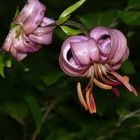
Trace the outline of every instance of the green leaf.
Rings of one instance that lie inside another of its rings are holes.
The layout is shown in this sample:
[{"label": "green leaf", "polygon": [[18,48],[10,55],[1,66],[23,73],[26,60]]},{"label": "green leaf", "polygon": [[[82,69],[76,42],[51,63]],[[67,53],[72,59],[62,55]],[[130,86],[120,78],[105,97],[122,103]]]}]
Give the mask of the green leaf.
[{"label": "green leaf", "polygon": [[118,108],[116,112],[117,112],[117,113],[120,117],[123,116],[127,115],[127,114],[131,112],[126,108],[123,106],[118,106]]},{"label": "green leaf", "polygon": [[136,73],[136,71],[133,64],[130,60],[127,60],[122,66],[121,68],[124,73],[127,74],[132,74]]},{"label": "green leaf", "polygon": [[37,131],[39,132],[41,128],[42,120],[42,115],[39,105],[37,101],[33,96],[29,95],[28,97],[27,95],[25,99],[29,107],[33,118],[36,126]]},{"label": "green leaf", "polygon": [[[124,122],[125,120],[130,119],[130,118],[139,117],[140,116],[140,109],[137,109],[137,110],[130,112],[127,113],[127,110],[124,110],[124,112],[121,112],[122,114],[120,114],[120,112],[117,113],[120,115],[119,121],[118,122],[117,126],[120,126],[122,122]],[[124,114],[123,114],[124,113]]]},{"label": "green leaf", "polygon": [[56,28],[55,32],[56,34],[59,38],[59,39],[64,40],[68,37],[67,36],[61,29],[62,28]]},{"label": "green leaf", "polygon": [[0,107],[0,112],[4,112],[7,113],[14,119],[22,124],[23,124],[23,119],[25,119],[29,114],[27,106],[24,102],[16,102],[6,101],[6,102],[2,104],[4,105]]},{"label": "green leaf", "polygon": [[119,16],[125,24],[129,25],[138,26],[140,25],[140,12],[138,11],[125,11],[127,12],[122,11],[118,11],[118,14]]},{"label": "green leaf", "polygon": [[[18,16],[18,15],[20,11],[19,10],[19,6],[17,6],[17,7],[14,18],[13,19]],[[16,25],[16,24],[12,22],[10,28],[14,28]]]},{"label": "green leaf", "polygon": [[60,25],[67,21],[70,17],[70,15],[67,16],[59,18],[58,22],[57,20],[56,23],[58,25]]},{"label": "green leaf", "polygon": [[16,12],[14,18],[17,17],[20,11],[19,10],[19,6],[17,6]]},{"label": "green leaf", "polygon": [[108,10],[108,11],[97,13],[89,13],[85,15],[83,15],[80,17],[80,21],[86,26],[90,29],[91,29],[96,26],[107,26],[114,25],[117,23],[113,20],[115,20],[117,16],[117,14],[115,10]]},{"label": "green leaf", "polygon": [[51,85],[56,83],[64,74],[62,72],[58,72],[54,71],[56,72],[51,72],[46,76],[42,76],[41,78],[43,81],[47,86],[51,86]]},{"label": "green leaf", "polygon": [[67,8],[67,9],[63,11],[59,18],[60,21],[62,19],[60,18],[67,17],[68,16],[82,5],[86,0],[81,0],[77,2],[71,6]]},{"label": "green leaf", "polygon": [[81,32],[81,31],[77,29],[78,30],[74,29],[73,29],[67,26],[63,25],[64,26],[60,26],[63,31],[68,35],[77,35],[83,32]]},{"label": "green leaf", "polygon": [[129,0],[128,3],[128,8],[126,9],[140,9],[140,0]]},{"label": "green leaf", "polygon": [[0,57],[0,74],[4,79],[4,69],[5,65],[3,56],[1,54]]}]

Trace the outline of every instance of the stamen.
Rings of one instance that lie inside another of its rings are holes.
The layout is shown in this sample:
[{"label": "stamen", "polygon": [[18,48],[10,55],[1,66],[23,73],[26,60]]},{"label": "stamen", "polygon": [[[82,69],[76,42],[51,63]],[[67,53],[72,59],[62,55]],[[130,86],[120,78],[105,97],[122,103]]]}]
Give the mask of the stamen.
[{"label": "stamen", "polygon": [[94,81],[95,85],[103,89],[109,90],[112,89],[112,86],[105,84],[101,82],[94,78]]},{"label": "stamen", "polygon": [[104,73],[102,74],[107,75],[106,70],[106,69],[103,65],[99,65],[98,67],[98,71],[99,69],[100,73]]},{"label": "stamen", "polygon": [[98,64],[95,63],[93,67],[94,67],[95,75],[96,78],[98,78],[98,71],[97,73],[98,69]]},{"label": "stamen", "polygon": [[112,90],[114,93],[116,97],[120,97],[120,93],[119,90],[113,87]]},{"label": "stamen", "polygon": [[[103,70],[103,66],[102,65],[100,65],[100,68],[98,68],[98,75],[99,75],[99,77],[104,81],[105,81],[105,83],[109,84],[109,85],[112,85],[112,86],[118,86],[118,85],[121,85],[122,83],[113,79],[111,77],[107,76],[107,73]],[[123,78],[125,81],[129,82],[129,77],[126,76],[123,76]],[[103,75],[103,74],[105,74],[106,77],[109,78],[111,81],[108,80],[108,79],[105,78]],[[102,69],[103,71],[100,70]],[[102,72],[104,73],[102,74]],[[102,67],[101,67],[102,66]],[[101,69],[100,69],[101,68]],[[110,73],[110,72],[109,73]],[[113,82],[112,82],[113,81]]]},{"label": "stamen", "polygon": [[128,82],[129,84],[129,77],[127,76],[123,76],[124,80]]},{"label": "stamen", "polygon": [[90,80],[87,86],[86,85],[86,89],[83,91],[86,92],[89,88],[90,87],[94,86],[93,85],[94,74],[95,70],[94,71],[94,66],[91,66],[90,69],[90,74],[89,72],[90,78]]},{"label": "stamen", "polygon": [[88,110],[88,108],[85,100],[83,95],[80,82],[78,82],[77,85],[77,90],[79,99],[82,105],[85,109],[86,110]]},{"label": "stamen", "polygon": [[86,93],[86,99],[87,103],[90,113],[96,113],[96,106],[95,101],[91,92],[91,88],[89,88]]},{"label": "stamen", "polygon": [[135,95],[137,96],[137,93],[134,87],[125,80],[124,77],[123,77],[117,73],[115,72],[109,72],[114,76],[121,82],[122,82],[123,85],[131,92]]},{"label": "stamen", "polygon": [[121,82],[117,81],[119,82],[114,82],[110,81],[103,76],[102,73],[101,74],[98,70],[98,74],[101,79],[106,83],[113,86],[116,86],[121,84]]},{"label": "stamen", "polygon": [[108,78],[110,81],[115,82],[119,82],[117,81],[111,77],[107,74],[108,71],[106,69],[103,65],[99,65],[99,68],[97,68],[101,71],[99,72],[104,74],[103,75],[107,76],[105,77]]}]

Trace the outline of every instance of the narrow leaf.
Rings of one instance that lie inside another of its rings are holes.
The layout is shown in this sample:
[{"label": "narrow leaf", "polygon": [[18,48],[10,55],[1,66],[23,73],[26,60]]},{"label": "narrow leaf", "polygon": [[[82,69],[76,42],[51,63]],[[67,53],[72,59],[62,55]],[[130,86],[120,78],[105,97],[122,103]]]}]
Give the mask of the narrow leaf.
[{"label": "narrow leaf", "polygon": [[59,19],[56,23],[58,24],[56,25],[60,25],[67,21],[70,17],[70,15],[60,18]]},{"label": "narrow leaf", "polygon": [[[15,17],[16,18],[18,16],[19,12],[19,6],[17,6],[17,7],[14,18],[13,17],[13,21]],[[14,28],[16,25],[16,24],[12,22],[10,28]]]},{"label": "narrow leaf", "polygon": [[140,0],[129,0],[128,3],[128,8],[126,9],[140,9]]},{"label": "narrow leaf", "polygon": [[[115,20],[117,16],[116,11],[114,10],[109,10],[102,12],[90,13],[84,14],[81,16],[80,17],[80,22],[90,29],[91,29],[96,26],[112,26],[110,27],[114,26],[113,27],[117,24]],[[93,21],[95,22],[92,22]]]},{"label": "narrow leaf", "polygon": [[63,73],[61,72],[55,71],[54,73],[53,71],[49,73],[50,74],[46,76],[42,76],[41,78],[46,85],[49,86],[50,86],[56,83],[59,79],[63,77]]},{"label": "narrow leaf", "polygon": [[77,35],[83,32],[77,29],[73,29],[67,26],[63,26],[65,25],[61,26],[60,26],[62,30],[63,30],[65,34],[70,35]]},{"label": "narrow leaf", "polygon": [[3,110],[3,112],[7,113],[14,119],[22,124],[23,124],[23,121],[29,114],[27,106],[28,105],[24,103],[26,102],[15,102],[8,101],[4,102],[3,108],[2,106],[0,109]]},{"label": "narrow leaf", "polygon": [[138,11],[129,11],[125,12],[123,11],[119,11],[118,13],[123,22],[127,24],[128,25],[139,26],[140,24],[140,12]]},{"label": "narrow leaf", "polygon": [[42,116],[41,111],[39,105],[37,101],[33,96],[30,95],[25,98],[25,99],[28,105],[30,110],[35,123],[37,131],[39,132],[41,127],[42,120]]},{"label": "narrow leaf", "polygon": [[60,18],[65,17],[69,15],[81,6],[86,0],[81,0],[77,2],[76,3],[69,7],[65,10],[63,12],[60,16],[59,19],[62,19]]}]

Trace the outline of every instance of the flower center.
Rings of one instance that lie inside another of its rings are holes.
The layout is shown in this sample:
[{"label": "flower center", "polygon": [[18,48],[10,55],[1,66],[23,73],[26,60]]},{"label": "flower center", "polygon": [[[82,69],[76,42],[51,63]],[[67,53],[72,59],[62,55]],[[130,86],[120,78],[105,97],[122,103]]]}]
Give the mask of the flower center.
[{"label": "flower center", "polygon": [[19,38],[20,35],[23,28],[22,23],[21,24],[17,23],[19,24],[12,22],[11,25],[11,27],[9,27],[15,31],[15,38]]},{"label": "flower center", "polygon": [[[94,63],[89,69],[89,73],[88,77],[90,77],[90,80],[85,90],[82,93],[81,85],[79,81],[77,84],[77,90],[79,99],[81,103],[86,110],[89,109],[90,113],[95,113],[96,111],[96,106],[92,92],[93,84],[94,84],[99,87],[103,89],[107,89],[108,90],[112,89],[112,86],[110,85],[105,84],[97,80],[100,76],[101,75],[107,75],[106,69],[103,65],[96,63]],[[86,100],[85,102],[84,96],[83,94],[86,93]]]}]

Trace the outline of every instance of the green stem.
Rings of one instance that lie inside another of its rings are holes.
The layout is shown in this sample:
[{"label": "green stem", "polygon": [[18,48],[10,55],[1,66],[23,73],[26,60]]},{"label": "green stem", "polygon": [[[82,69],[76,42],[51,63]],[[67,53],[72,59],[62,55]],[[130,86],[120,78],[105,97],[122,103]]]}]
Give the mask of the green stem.
[{"label": "green stem", "polygon": [[64,23],[62,24],[72,26],[77,28],[81,30],[88,38],[89,36],[89,30],[83,25],[79,23],[74,21],[69,20]]}]

